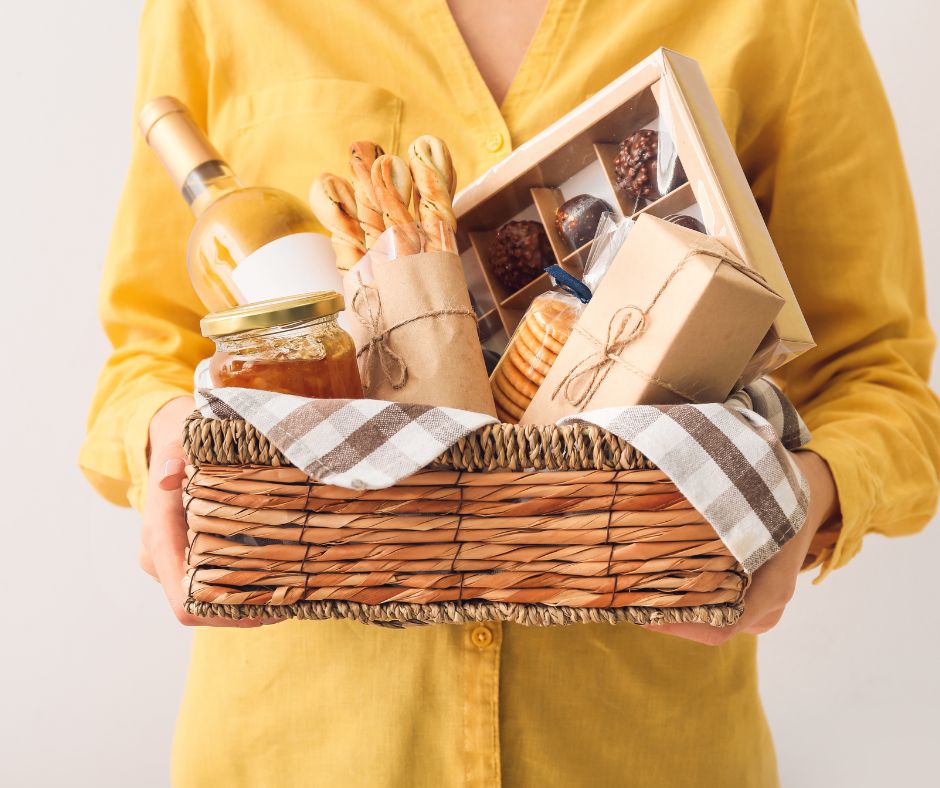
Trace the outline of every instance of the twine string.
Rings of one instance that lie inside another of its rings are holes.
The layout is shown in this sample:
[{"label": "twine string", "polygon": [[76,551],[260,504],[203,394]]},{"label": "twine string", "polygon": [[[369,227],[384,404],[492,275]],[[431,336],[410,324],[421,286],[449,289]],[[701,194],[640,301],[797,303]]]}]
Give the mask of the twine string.
[{"label": "twine string", "polygon": [[391,347],[390,338],[392,333],[400,328],[423,320],[451,316],[464,316],[476,321],[476,315],[470,308],[458,307],[433,310],[415,315],[382,330],[383,319],[381,298],[377,289],[363,282],[361,273],[357,272],[358,286],[352,298],[352,311],[369,334],[369,339],[357,352],[357,358],[366,357],[361,367],[363,387],[367,392],[372,386],[372,371],[377,362],[385,379],[396,390],[403,388],[408,381],[408,367],[404,357]]},{"label": "twine string", "polygon": [[386,379],[396,390],[402,388],[407,381],[407,367],[403,358],[390,347],[385,334],[381,331],[382,317],[382,305],[377,289],[367,285],[362,280],[361,273],[357,272],[358,287],[354,293],[351,306],[354,314],[368,333],[370,339],[357,353],[357,359],[365,352],[366,356],[362,371],[363,383],[365,390],[370,390],[373,365],[378,362]]},{"label": "twine string", "polygon": [[551,395],[552,400],[562,395],[569,404],[582,410],[589,404],[615,365],[669,391],[689,403],[696,403],[695,397],[664,380],[648,373],[621,357],[625,349],[647,332],[650,321],[650,314],[664,293],[690,259],[700,255],[711,257],[733,268],[759,284],[770,289],[765,278],[758,272],[748,268],[740,262],[715,250],[693,247],[676,265],[662,283],[645,308],[632,304],[621,307],[612,315],[608,324],[604,343],[577,323],[573,330],[596,347],[596,351],[583,359],[566,373]]}]

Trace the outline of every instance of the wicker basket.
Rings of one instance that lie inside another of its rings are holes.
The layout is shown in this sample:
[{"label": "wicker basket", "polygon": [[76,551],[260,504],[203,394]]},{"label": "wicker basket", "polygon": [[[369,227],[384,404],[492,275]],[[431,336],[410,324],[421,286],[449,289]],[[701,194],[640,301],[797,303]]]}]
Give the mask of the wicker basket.
[{"label": "wicker basket", "polygon": [[586,622],[702,622],[720,626],[735,622],[740,614],[748,577],[708,524],[660,471],[625,442],[593,426],[525,427],[503,424],[486,427],[458,442],[431,467],[386,490],[356,491],[315,483],[293,466],[259,432],[241,420],[204,419],[195,413],[186,424],[185,447],[190,464],[185,497],[190,542],[187,611],[202,616],[301,618],[345,618],[390,625],[498,620],[534,625]]}]

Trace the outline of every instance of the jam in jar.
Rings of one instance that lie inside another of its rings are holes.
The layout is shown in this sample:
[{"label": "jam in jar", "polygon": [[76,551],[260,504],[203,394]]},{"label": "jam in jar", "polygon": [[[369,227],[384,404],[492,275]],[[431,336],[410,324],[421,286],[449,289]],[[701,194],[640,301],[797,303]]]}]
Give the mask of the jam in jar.
[{"label": "jam in jar", "polygon": [[202,334],[214,340],[217,349],[209,365],[214,386],[252,388],[312,398],[333,399],[361,398],[363,394],[353,340],[338,324],[336,315],[344,309],[344,299],[339,293],[327,291],[254,303],[211,314],[201,321]]}]

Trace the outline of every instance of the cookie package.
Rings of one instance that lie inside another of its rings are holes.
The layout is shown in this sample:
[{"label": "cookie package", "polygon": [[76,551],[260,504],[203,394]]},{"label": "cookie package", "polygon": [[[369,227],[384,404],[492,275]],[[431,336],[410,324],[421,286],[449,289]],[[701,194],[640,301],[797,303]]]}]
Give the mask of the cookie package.
[{"label": "cookie package", "polygon": [[570,335],[583,305],[575,296],[552,290],[536,297],[518,326],[491,378],[492,389],[498,415],[503,422],[518,423],[542,384]]}]

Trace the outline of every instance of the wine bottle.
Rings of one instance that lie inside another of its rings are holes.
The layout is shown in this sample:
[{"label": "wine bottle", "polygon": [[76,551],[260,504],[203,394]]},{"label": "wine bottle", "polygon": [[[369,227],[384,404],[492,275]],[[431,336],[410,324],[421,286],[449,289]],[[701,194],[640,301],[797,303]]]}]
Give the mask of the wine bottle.
[{"label": "wine bottle", "polygon": [[139,118],[141,132],[170,175],[197,219],[187,247],[187,266],[195,291],[209,311],[215,312],[258,301],[326,290],[342,291],[342,283],[329,240],[316,232],[318,225],[308,206],[296,197],[279,189],[243,185],[197,124],[185,104],[172,97],[162,97],[150,101],[142,108]]}]

